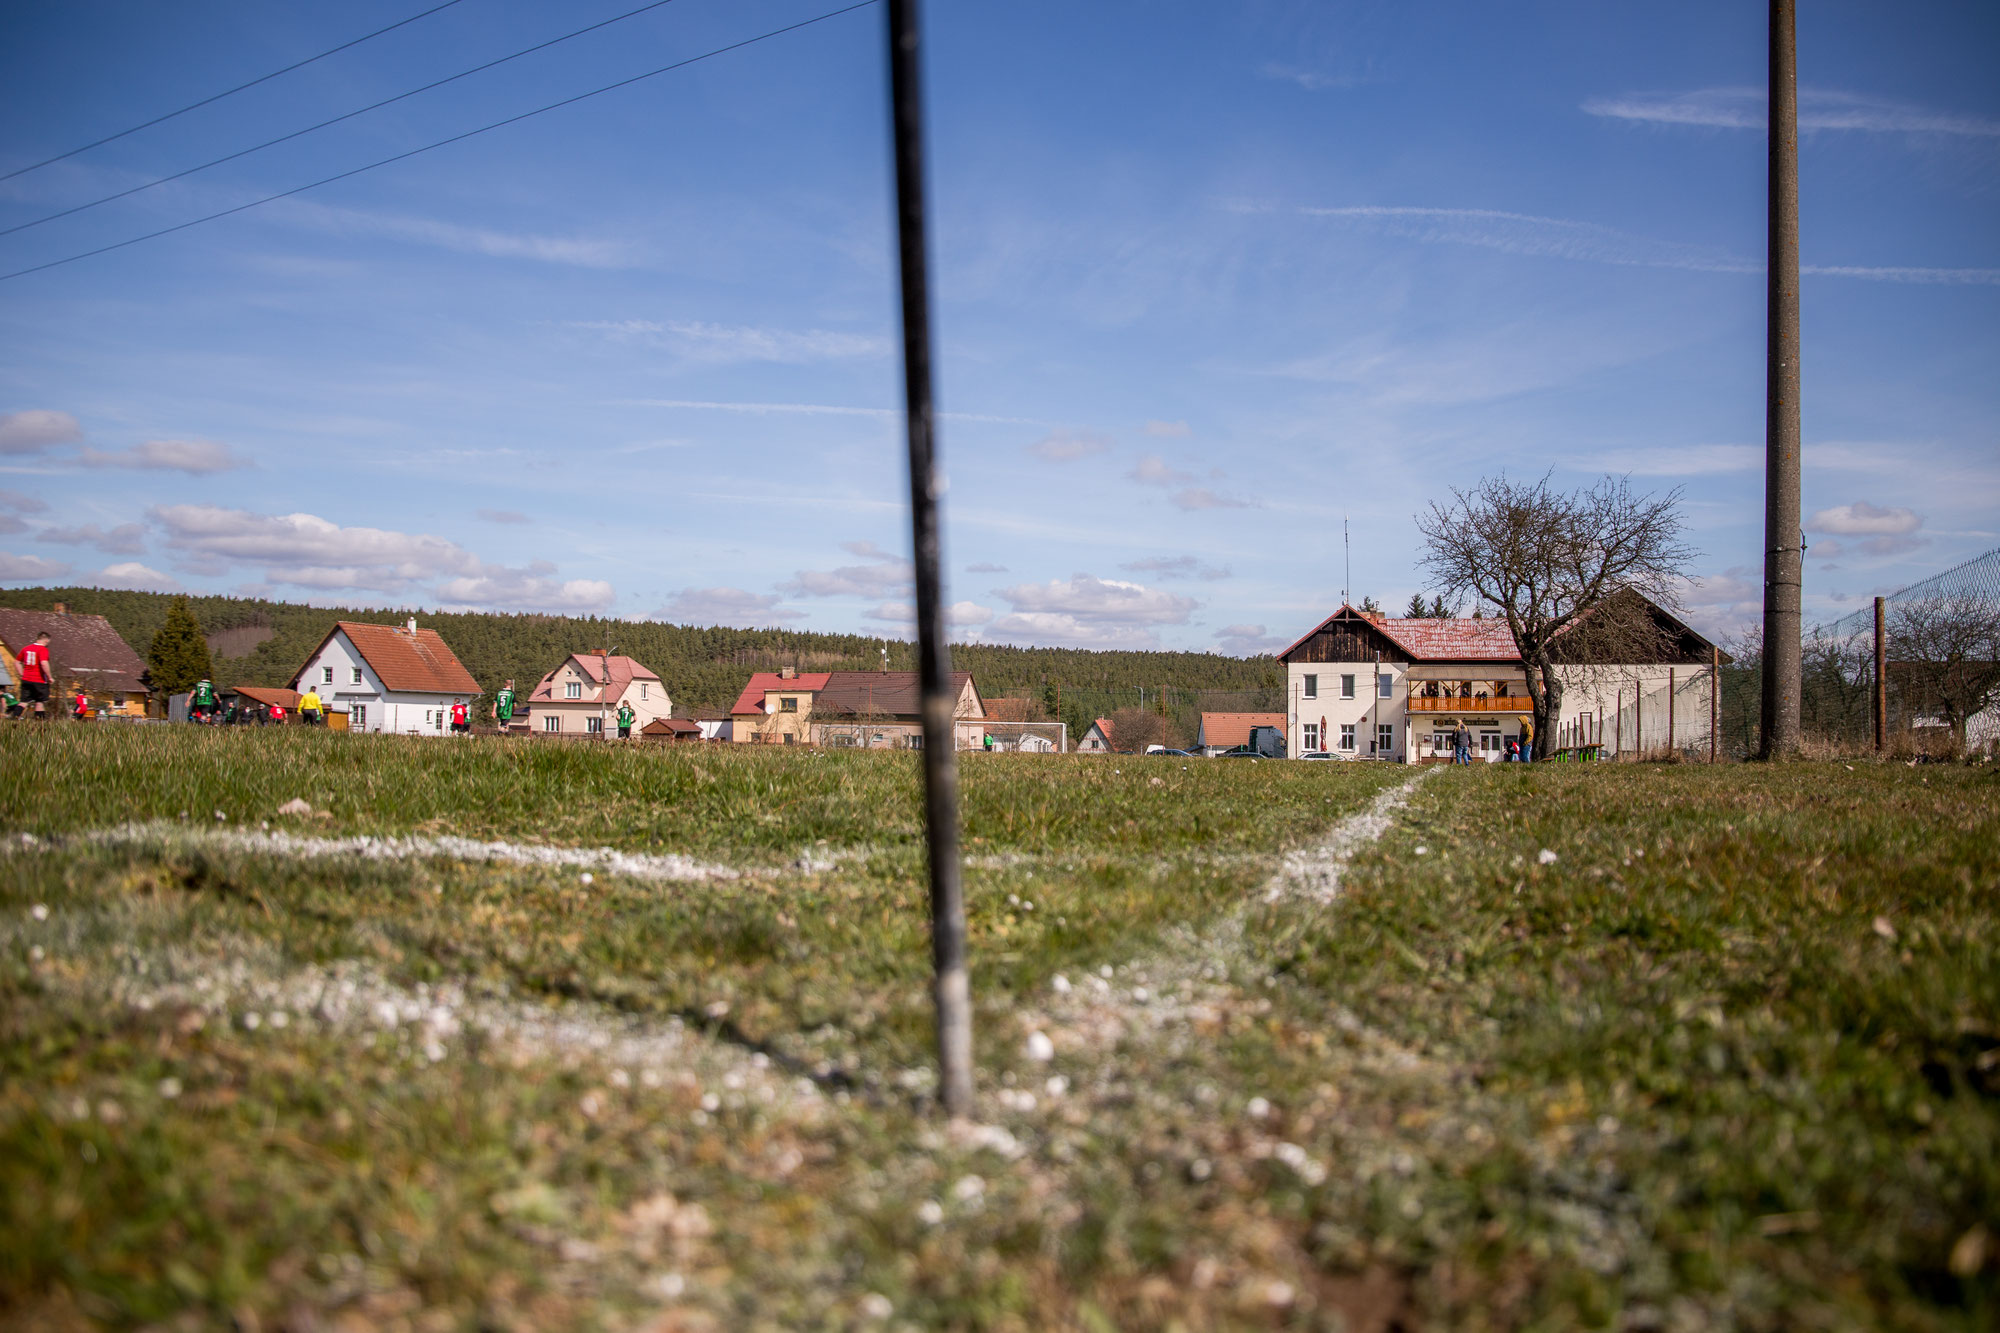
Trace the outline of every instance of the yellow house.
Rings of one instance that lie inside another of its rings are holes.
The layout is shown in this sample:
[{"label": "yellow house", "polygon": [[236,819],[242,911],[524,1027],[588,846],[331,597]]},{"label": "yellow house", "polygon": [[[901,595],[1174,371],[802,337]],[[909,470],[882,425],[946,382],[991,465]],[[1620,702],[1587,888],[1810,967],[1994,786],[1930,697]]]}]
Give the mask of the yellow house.
[{"label": "yellow house", "polygon": [[72,698],[79,687],[88,694],[93,712],[145,718],[150,691],[141,679],[146,668],[142,660],[102,616],[70,613],[65,603],[57,603],[49,612],[0,607],[0,666],[10,687],[21,680],[17,653],[42,633],[48,633],[55,686],[50,703],[51,710],[67,716]]}]

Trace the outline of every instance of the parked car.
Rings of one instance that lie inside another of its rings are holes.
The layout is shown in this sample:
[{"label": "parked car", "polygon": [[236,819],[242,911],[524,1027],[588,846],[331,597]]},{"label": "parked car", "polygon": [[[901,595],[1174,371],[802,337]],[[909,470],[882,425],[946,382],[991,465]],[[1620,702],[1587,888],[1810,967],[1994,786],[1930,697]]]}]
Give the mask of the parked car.
[{"label": "parked car", "polygon": [[1186,750],[1161,747],[1150,747],[1145,753],[1150,756],[1177,757],[1201,757],[1195,752]]},{"label": "parked car", "polygon": [[1321,750],[1304,751],[1296,757],[1301,760],[1316,761],[1351,761],[1353,756],[1346,753]]}]

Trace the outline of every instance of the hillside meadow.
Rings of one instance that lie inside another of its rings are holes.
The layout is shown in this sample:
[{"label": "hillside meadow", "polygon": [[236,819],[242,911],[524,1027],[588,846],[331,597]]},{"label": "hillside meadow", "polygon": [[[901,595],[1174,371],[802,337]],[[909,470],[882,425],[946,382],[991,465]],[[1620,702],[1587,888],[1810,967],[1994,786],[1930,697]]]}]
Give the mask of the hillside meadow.
[{"label": "hillside meadow", "polygon": [[2000,968],[1995,967],[2000,795],[1990,769],[1935,766],[1504,766],[1413,774],[1394,766],[967,755],[962,771],[979,1057],[980,1124],[943,1126],[931,1100],[918,773],[911,756],[45,724],[0,728],[0,1088],[0,1325],[11,1327],[758,1328],[1986,1328],[1998,1312]]}]

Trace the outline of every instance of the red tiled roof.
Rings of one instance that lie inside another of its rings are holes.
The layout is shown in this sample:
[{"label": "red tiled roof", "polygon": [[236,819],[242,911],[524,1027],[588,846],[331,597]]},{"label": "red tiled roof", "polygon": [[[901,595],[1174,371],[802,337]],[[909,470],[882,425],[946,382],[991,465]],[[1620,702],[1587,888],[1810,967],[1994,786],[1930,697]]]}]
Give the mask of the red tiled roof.
[{"label": "red tiled roof", "polygon": [[620,699],[633,680],[659,682],[660,676],[629,656],[588,653],[572,653],[556,669],[545,675],[529,695],[528,703],[560,703],[551,692],[556,675],[572,662],[576,663],[586,678],[602,688],[609,677],[609,698]]},{"label": "red tiled roof", "polygon": [[1519,652],[1511,631],[1504,619],[1390,619],[1377,625],[1390,639],[1405,648],[1413,661],[1444,660],[1518,661]]},{"label": "red tiled roof", "polygon": [[1111,742],[1113,734],[1113,725],[1110,719],[1098,718],[1093,721],[1094,727],[1101,733],[1107,743]]},{"label": "red tiled roof", "polygon": [[1277,656],[1282,661],[1326,627],[1345,617],[1368,624],[1406,652],[1412,661],[1453,660],[1486,661],[1519,661],[1519,653],[1505,619],[1374,619],[1345,603],[1338,611],[1317,624]]},{"label": "red tiled roof", "polygon": [[148,692],[140,678],[146,666],[103,616],[0,607],[0,644],[15,658],[42,631],[51,635],[50,652],[58,679],[75,680],[91,690],[136,693]]},{"label": "red tiled roof", "polygon": [[1201,736],[1203,744],[1210,747],[1234,747],[1248,744],[1252,727],[1263,726],[1276,727],[1282,732],[1287,724],[1283,713],[1215,713],[1203,712],[1201,716]]},{"label": "red tiled roof", "polygon": [[701,730],[698,724],[689,720],[673,718],[657,718],[643,726],[640,730],[642,735],[699,735]]},{"label": "red tiled roof", "polygon": [[800,691],[816,693],[824,688],[832,673],[799,673],[791,678],[785,678],[774,672],[758,672],[753,674],[730,710],[731,715],[746,714],[761,714],[764,710],[765,692],[774,690],[783,692]]},{"label": "red tiled roof", "polygon": [[[871,672],[867,671],[828,672],[827,682],[814,702],[815,714],[833,715],[917,717],[921,711],[919,673],[912,671]],[[972,678],[970,672],[953,672],[952,691],[954,699],[963,695]]]},{"label": "red tiled roof", "polygon": [[[328,634],[344,633],[387,691],[475,697],[483,690],[435,631],[419,628],[413,632],[403,626],[341,621]],[[311,661],[324,646],[324,641],[306,660]]]},{"label": "red tiled roof", "polygon": [[275,704],[290,710],[297,709],[301,695],[296,691],[291,689],[238,685],[230,691],[265,707]]}]

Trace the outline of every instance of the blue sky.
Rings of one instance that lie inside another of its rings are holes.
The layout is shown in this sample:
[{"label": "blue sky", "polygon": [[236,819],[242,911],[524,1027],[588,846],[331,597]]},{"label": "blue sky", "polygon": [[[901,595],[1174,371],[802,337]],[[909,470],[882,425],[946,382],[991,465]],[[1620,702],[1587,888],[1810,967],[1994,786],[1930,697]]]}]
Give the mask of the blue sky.
[{"label": "blue sky", "polygon": [[[1421,586],[1414,512],[1496,471],[1581,485],[1609,469],[1656,490],[1681,485],[1698,561],[1687,604],[1698,625],[1726,631],[1755,619],[1761,534],[1765,30],[1763,5],[931,3],[929,69],[948,588],[962,635],[1007,642],[1255,651],[1288,641],[1340,602],[1343,515],[1352,520],[1353,590],[1397,607]],[[909,620],[880,8],[874,5],[392,166],[153,241],[0,283],[0,583],[77,581],[375,605],[543,610],[904,634]],[[1800,24],[1808,618],[1826,618],[2000,542],[2000,13],[1992,5],[1816,3]],[[79,4],[0,8],[0,173],[31,164],[411,15],[423,1],[314,6]],[[185,179],[0,238],[8,273],[240,204],[840,7],[840,0],[682,1]],[[0,184],[0,228],[26,223],[416,87],[639,4],[468,0],[237,96]]]}]

